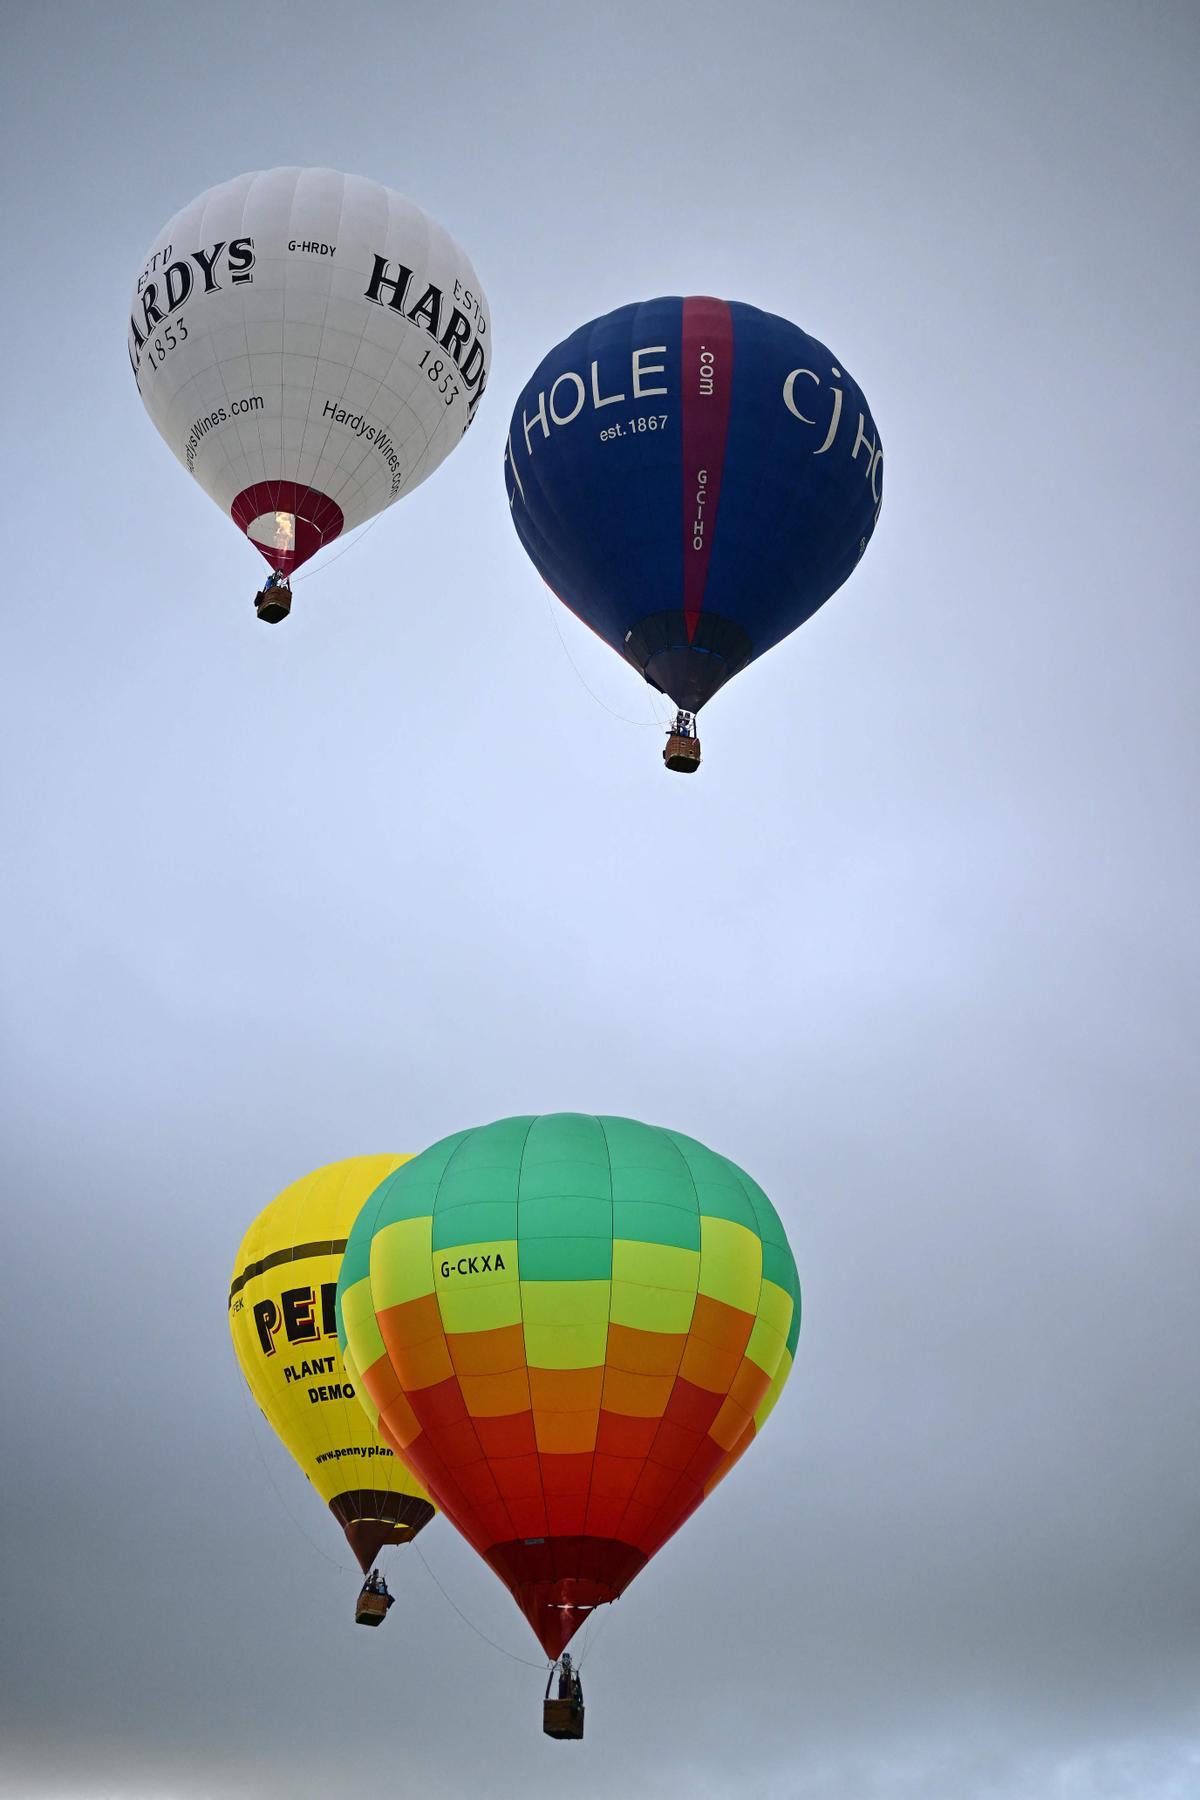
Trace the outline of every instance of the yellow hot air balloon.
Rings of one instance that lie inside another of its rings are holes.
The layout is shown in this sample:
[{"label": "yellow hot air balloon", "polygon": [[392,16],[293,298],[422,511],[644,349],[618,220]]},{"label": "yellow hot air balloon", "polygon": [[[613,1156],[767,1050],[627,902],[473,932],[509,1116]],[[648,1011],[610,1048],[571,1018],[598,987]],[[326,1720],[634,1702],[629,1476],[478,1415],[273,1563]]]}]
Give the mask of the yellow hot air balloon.
[{"label": "yellow hot air balloon", "polygon": [[[229,1313],[234,1349],[249,1388],[271,1426],[332,1511],[365,1573],[383,1545],[405,1543],[423,1528],[436,1511],[424,1489],[375,1430],[342,1361],[337,1338],[335,1295],[345,1240],[361,1207],[380,1182],[410,1158],[403,1156],[363,1156],[329,1164],[287,1187],[250,1225],[239,1250],[230,1287]],[[383,1603],[361,1622],[377,1623],[387,1607]]]}]

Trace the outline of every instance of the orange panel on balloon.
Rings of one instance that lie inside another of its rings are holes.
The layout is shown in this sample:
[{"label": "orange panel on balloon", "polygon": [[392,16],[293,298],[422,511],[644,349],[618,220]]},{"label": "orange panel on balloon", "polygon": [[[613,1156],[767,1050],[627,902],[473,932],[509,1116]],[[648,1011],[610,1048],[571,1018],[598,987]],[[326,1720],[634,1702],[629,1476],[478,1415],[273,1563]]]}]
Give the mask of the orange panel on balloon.
[{"label": "orange panel on balloon", "polygon": [[402,1354],[411,1346],[422,1344],[431,1339],[445,1341],[436,1295],[429,1294],[380,1310],[376,1316],[379,1329],[389,1350],[396,1354]]},{"label": "orange panel on balloon", "polygon": [[752,1420],[752,1414],[732,1398],[727,1398],[722,1404],[719,1411],[710,1428],[710,1435],[724,1449],[731,1450]]},{"label": "orange panel on balloon", "polygon": [[754,1315],[746,1310],[731,1305],[706,1294],[697,1294],[689,1338],[689,1346],[698,1339],[720,1347],[739,1346],[739,1354],[744,1350],[754,1323]]},{"label": "orange panel on balloon", "polygon": [[503,1371],[498,1373],[470,1375],[460,1372],[458,1378],[459,1384],[467,1409],[472,1416],[493,1418],[513,1415],[529,1404],[530,1383],[524,1369]]},{"label": "orange panel on balloon", "polygon": [[379,1330],[388,1354],[406,1391],[429,1387],[454,1375],[453,1367],[439,1319],[435,1316],[430,1327],[428,1307],[437,1303],[424,1298],[388,1309],[378,1315]]},{"label": "orange panel on balloon", "polygon": [[766,1396],[771,1384],[771,1376],[747,1357],[741,1364],[729,1389],[729,1399],[739,1403],[752,1418]]},{"label": "orange panel on balloon", "polygon": [[597,1414],[593,1412],[560,1412],[538,1411],[534,1416],[537,1445],[540,1454],[544,1457],[558,1458],[565,1454],[591,1451],[595,1447],[597,1428]]},{"label": "orange panel on balloon", "polygon": [[700,1294],[696,1304],[696,1323],[680,1364],[679,1374],[695,1385],[723,1396],[728,1390],[740,1365],[754,1321],[739,1311]]},{"label": "orange panel on balloon", "polygon": [[756,1429],[752,1419],[747,1428],[730,1451],[723,1453],[712,1474],[708,1479],[706,1485],[706,1492],[710,1492],[741,1458],[749,1447],[756,1434]]},{"label": "orange panel on balloon", "polygon": [[544,1410],[560,1412],[573,1411],[589,1411],[593,1414],[599,1410],[604,1371],[600,1366],[578,1370],[564,1370],[533,1367],[528,1370],[528,1388],[535,1413]]},{"label": "orange panel on balloon", "polygon": [[[607,1367],[645,1375],[675,1375],[679,1368],[680,1360],[689,1341],[686,1334],[661,1333],[610,1323],[608,1328],[607,1347],[605,1361]],[[697,1298],[697,1308],[701,1302],[702,1296]]]},{"label": "orange panel on balloon", "polygon": [[[446,1333],[446,1340],[455,1369],[461,1375],[482,1375],[514,1370],[524,1371],[526,1366],[523,1329],[519,1324],[488,1331]],[[529,1402],[527,1393],[524,1403]]]},{"label": "orange panel on balloon", "polygon": [[674,1380],[674,1374],[662,1375],[633,1374],[607,1366],[604,1375],[603,1405],[607,1413],[638,1418],[659,1419],[669,1399]]}]

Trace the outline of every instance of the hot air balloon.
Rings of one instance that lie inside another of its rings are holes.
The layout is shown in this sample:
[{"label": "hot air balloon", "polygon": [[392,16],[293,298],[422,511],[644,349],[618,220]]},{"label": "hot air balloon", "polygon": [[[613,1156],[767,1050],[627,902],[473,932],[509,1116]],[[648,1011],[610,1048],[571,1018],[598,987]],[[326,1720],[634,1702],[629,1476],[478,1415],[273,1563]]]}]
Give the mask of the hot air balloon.
[{"label": "hot air balloon", "polygon": [[741,303],[703,297],[670,297],[624,306],[579,328],[545,357],[515,402],[505,454],[506,483],[515,530],[551,591],[679,709],[664,756],[667,766],[690,773],[700,761],[693,716],[730,678],[808,619],[852,574],[873,533],[882,498],[883,447],[864,395],[829,349],[787,320]]},{"label": "hot air balloon", "polygon": [[[365,1156],[329,1164],[289,1186],[254,1220],[240,1246],[230,1287],[229,1314],[235,1354],[251,1392],[273,1429],[332,1511],[365,1574],[384,1545],[405,1543],[417,1534],[435,1513],[425,1490],[372,1427],[340,1356],[335,1323],[336,1284],[347,1233],[364,1202],[381,1182],[409,1159],[393,1156]],[[373,1603],[359,1609],[364,1623],[378,1623],[387,1606]]]},{"label": "hot air balloon", "polygon": [[445,229],[406,198],[377,182],[327,169],[286,168],[242,175],[199,196],[169,220],[153,241],[136,277],[129,327],[129,354],[140,393],[152,421],[187,470],[264,556],[272,572],[256,601],[259,618],[275,623],[290,610],[289,575],[324,546],[410,492],[438,467],[469,427],[485,388],[491,356],[487,303],[470,261]]},{"label": "hot air balloon", "polygon": [[777,1213],[761,1189],[739,1167],[688,1137],[623,1118],[560,1115],[512,1118],[447,1137],[390,1175],[365,1204],[350,1234],[338,1287],[339,1339],[356,1383],[378,1411],[380,1424],[453,1523],[508,1587],[549,1657],[557,1657],[592,1610],[618,1596],[752,1443],[788,1376],[799,1330],[800,1300],[795,1264]]}]

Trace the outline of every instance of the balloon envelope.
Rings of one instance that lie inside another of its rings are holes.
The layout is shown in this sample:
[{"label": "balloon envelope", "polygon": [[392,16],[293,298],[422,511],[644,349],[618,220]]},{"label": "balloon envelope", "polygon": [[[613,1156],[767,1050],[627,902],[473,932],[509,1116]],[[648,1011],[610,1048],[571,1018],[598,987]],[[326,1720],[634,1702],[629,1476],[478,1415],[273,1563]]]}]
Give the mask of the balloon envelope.
[{"label": "balloon envelope", "polygon": [[799,1327],[799,1285],[783,1227],[763,1191],[734,1164],[687,1137],[620,1118],[553,1115],[509,1119],[445,1139],[388,1177],[364,1207],[350,1234],[338,1292],[340,1339],[387,1431],[443,1510],[509,1587],[549,1656],[556,1656],[594,1606],[615,1599],[753,1441],[790,1371]]},{"label": "balloon envelope", "polygon": [[138,272],[131,307],[128,353],[149,416],[180,462],[275,567],[289,574],[325,544],[413,490],[442,462],[470,424],[486,383],[490,354],[488,308],[470,261],[444,228],[404,197],[374,181],[329,170],[288,167],[242,175],[197,197],[159,231]]},{"label": "balloon envelope", "polygon": [[789,321],[744,304],[703,297],[669,297],[626,306],[583,326],[549,353],[521,392],[513,412],[505,456],[506,483],[514,525],[529,556],[556,596],[679,706],[695,712],[733,675],[809,618],[852,573],[872,534],[882,498],[882,443],[862,392],[829,350]]},{"label": "balloon envelope", "polygon": [[230,1326],[238,1362],[252,1393],[271,1426],[333,1512],[364,1571],[371,1566],[382,1544],[407,1542],[433,1515],[434,1509],[421,1485],[374,1431],[342,1364],[334,1317],[336,1285],[347,1234],[364,1201],[385,1177],[408,1160],[402,1156],[352,1158],[323,1167],[287,1188],[254,1220],[239,1249],[229,1295]]}]

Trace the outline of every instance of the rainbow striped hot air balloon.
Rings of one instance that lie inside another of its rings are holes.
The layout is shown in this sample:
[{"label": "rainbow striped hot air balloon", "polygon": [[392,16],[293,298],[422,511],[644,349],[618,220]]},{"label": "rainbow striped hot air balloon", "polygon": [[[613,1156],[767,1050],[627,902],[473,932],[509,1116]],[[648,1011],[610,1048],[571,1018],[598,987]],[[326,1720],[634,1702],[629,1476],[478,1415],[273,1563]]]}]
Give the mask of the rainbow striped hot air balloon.
[{"label": "rainbow striped hot air balloon", "polygon": [[446,1138],[389,1176],[364,1205],[348,1239],[338,1290],[339,1339],[358,1394],[440,1507],[506,1583],[549,1656],[557,1656],[594,1607],[615,1599],[753,1441],[790,1371],[799,1328],[800,1298],[795,1264],[779,1217],[761,1189],[739,1167],[688,1137],[621,1118],[567,1114],[508,1119]]}]

